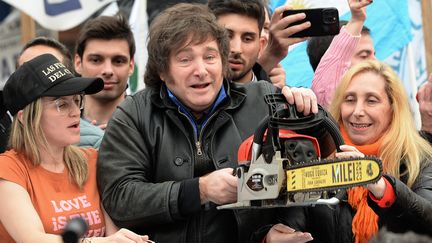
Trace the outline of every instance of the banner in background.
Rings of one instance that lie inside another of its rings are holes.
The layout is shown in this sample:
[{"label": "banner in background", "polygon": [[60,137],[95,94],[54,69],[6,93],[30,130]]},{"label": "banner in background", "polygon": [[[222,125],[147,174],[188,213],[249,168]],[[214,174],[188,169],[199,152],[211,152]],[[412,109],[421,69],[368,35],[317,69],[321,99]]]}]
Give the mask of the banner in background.
[{"label": "banner in background", "polygon": [[116,0],[18,0],[3,0],[3,1],[20,10],[30,16],[43,27],[52,30],[61,31],[70,29],[77,26],[84,21],[94,13],[109,3]]},{"label": "banner in background", "polygon": [[417,89],[422,84],[427,81],[428,76],[426,68],[426,58],[425,53],[426,53],[424,41],[424,35],[422,25],[421,4],[421,0],[408,0],[410,23],[411,31],[413,35],[412,41],[407,45],[385,58],[384,61],[390,65],[396,71],[397,71],[404,84],[411,99],[415,100]]},{"label": "banner in background", "polygon": [[140,90],[145,88],[144,79],[144,74],[147,61],[148,57],[147,49],[146,40],[148,33],[147,3],[147,1],[135,0],[133,5],[129,19],[129,22],[134,35],[136,50],[134,58],[135,63],[135,67],[133,75],[129,78],[129,82],[128,93],[132,94]]},{"label": "banner in background", "polygon": [[[22,46],[21,40],[20,15],[19,11],[15,10],[10,13],[10,14],[0,25],[0,51],[1,49],[0,58],[0,90],[2,90],[5,83],[9,77],[15,70],[16,65],[16,61],[23,45]],[[41,28],[39,25],[36,25],[36,32],[38,36],[44,36],[51,37],[57,39],[57,32]]]},{"label": "banner in background", "polygon": [[[417,86],[426,81],[427,75],[425,72],[426,66],[421,15],[421,5],[420,0],[379,0],[372,3],[367,9],[367,19],[365,24],[371,31],[376,51],[377,58],[384,61],[392,66],[397,72],[406,85],[408,91],[412,97],[412,85],[408,84],[414,82]],[[313,71],[310,65],[306,52],[306,41],[290,48],[289,55],[281,62],[287,73],[286,83],[292,86],[297,86],[310,87],[313,76]],[[277,7],[284,4],[290,4],[295,8],[337,7],[339,11],[340,19],[349,20],[350,16],[349,8],[347,0],[330,0],[326,1],[310,0],[273,0],[270,5],[273,10]],[[415,52],[411,57],[415,65],[409,65],[407,52],[409,43]],[[409,66],[413,66],[416,70],[408,70]],[[415,73],[415,75],[410,77],[409,72]]]}]

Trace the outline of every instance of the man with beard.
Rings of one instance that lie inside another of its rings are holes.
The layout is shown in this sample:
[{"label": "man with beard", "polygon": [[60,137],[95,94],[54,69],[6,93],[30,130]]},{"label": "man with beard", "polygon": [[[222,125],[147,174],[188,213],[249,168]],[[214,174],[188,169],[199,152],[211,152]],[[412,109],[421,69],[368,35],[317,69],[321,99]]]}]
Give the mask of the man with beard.
[{"label": "man with beard", "polygon": [[109,17],[107,16],[101,16],[87,22],[81,30],[76,43],[75,52],[74,64],[76,72],[83,77],[99,77],[103,79],[104,83],[104,89],[96,94],[86,96],[86,100],[83,114],[83,118],[104,129],[108,121],[117,107],[125,98],[125,91],[127,87],[127,83],[129,76],[134,72],[134,61],[135,45],[132,32],[126,19],[120,16]]},{"label": "man with beard", "polygon": [[219,24],[225,27],[229,33],[230,43],[229,65],[230,71],[230,77],[233,81],[245,84],[252,81],[266,80],[271,81],[268,75],[288,53],[288,47],[293,44],[304,40],[304,38],[290,38],[291,35],[309,27],[311,23],[307,22],[286,28],[290,24],[305,18],[304,13],[294,15],[286,17],[282,17],[282,12],[291,8],[286,5],[275,10],[270,23],[270,30],[267,44],[264,38],[260,38],[265,19],[265,8],[262,0],[234,0],[230,1],[216,0],[208,0],[208,6],[216,16]]}]

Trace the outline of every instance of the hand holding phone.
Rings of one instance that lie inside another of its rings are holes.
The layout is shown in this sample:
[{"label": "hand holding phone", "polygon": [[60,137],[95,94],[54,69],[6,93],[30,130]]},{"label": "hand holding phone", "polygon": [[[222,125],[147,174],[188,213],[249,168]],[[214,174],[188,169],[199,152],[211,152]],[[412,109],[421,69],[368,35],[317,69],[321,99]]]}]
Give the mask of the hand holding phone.
[{"label": "hand holding phone", "polygon": [[304,37],[319,36],[334,35],[338,34],[340,29],[339,25],[339,21],[338,10],[335,8],[315,8],[313,9],[305,9],[287,10],[283,12],[283,17],[299,13],[305,13],[306,16],[303,20],[295,22],[287,26],[287,28],[291,26],[300,24],[309,21],[312,25],[310,27],[304,30],[297,32],[289,37]]}]

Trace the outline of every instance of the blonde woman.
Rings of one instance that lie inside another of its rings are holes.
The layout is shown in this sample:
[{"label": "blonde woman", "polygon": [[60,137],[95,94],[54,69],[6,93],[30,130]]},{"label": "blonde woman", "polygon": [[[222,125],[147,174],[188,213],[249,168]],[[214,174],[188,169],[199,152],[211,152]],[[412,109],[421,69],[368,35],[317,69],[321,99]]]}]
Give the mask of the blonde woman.
[{"label": "blonde woman", "polygon": [[[316,242],[367,242],[384,226],[390,231],[399,233],[409,231],[413,231],[420,234],[432,235],[432,149],[428,142],[422,138],[416,130],[404,88],[394,71],[387,65],[377,61],[365,61],[349,69],[336,90],[330,109],[331,113],[338,122],[346,144],[341,147],[344,152],[335,154],[341,158],[355,156],[373,155],[381,158],[383,162],[384,176],[375,184],[348,190],[347,199],[334,208],[319,206],[307,208],[290,208],[280,213],[279,224],[273,228],[267,236],[267,242],[279,242],[281,238],[309,232]],[[280,233],[285,230],[291,233]]]},{"label": "blonde woman", "polygon": [[96,167],[97,151],[93,149],[81,149],[73,145],[79,143],[80,133],[80,110],[84,102],[84,94],[92,94],[100,91],[103,87],[103,81],[98,78],[77,78],[51,54],[44,54],[25,63],[14,72],[6,83],[2,93],[1,106],[2,116],[8,110],[14,117],[9,141],[11,149],[0,155],[0,242],[62,242],[60,235],[69,219],[82,216],[87,222],[90,228],[81,242],[145,242],[149,237],[137,235],[125,229],[118,230],[101,207],[96,181]]}]

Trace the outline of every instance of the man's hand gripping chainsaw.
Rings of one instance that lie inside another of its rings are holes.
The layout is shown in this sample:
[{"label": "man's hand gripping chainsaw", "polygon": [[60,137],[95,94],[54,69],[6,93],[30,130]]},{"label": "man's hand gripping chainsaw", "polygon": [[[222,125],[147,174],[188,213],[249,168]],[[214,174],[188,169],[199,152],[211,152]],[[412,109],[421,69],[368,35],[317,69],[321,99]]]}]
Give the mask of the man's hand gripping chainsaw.
[{"label": "man's hand gripping chainsaw", "polygon": [[235,209],[256,207],[263,208],[313,205],[318,204],[337,204],[347,188],[364,185],[378,181],[382,174],[382,164],[380,159],[373,157],[342,159],[319,159],[328,157],[344,143],[336,123],[332,117],[320,106],[318,114],[304,116],[296,111],[294,106],[287,104],[282,94],[272,94],[265,97],[270,109],[270,115],[261,122],[254,135],[243,143],[239,150],[239,160],[241,165],[234,170],[234,174],[238,177],[238,199],[236,203],[219,206],[218,209]]}]

